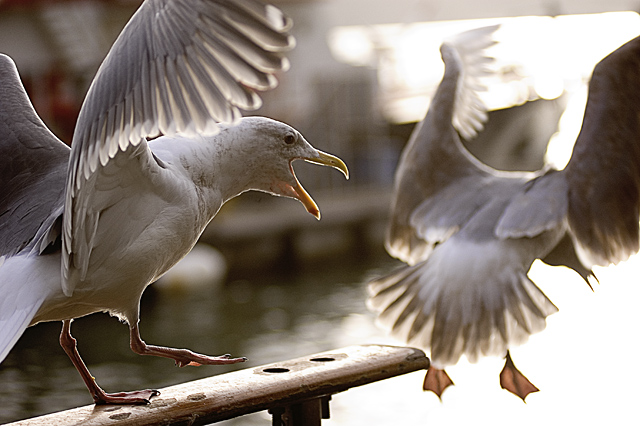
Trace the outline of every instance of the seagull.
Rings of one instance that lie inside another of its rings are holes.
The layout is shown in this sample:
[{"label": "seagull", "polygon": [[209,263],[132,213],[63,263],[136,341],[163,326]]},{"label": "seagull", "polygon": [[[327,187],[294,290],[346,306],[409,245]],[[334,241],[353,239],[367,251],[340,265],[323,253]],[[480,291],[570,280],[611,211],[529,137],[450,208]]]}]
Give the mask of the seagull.
[{"label": "seagull", "polygon": [[291,162],[301,160],[338,169],[348,178],[348,167],[338,158],[313,148],[295,128],[265,117],[241,117],[238,109],[253,110],[261,105],[256,90],[269,90],[276,85],[275,73],[288,67],[283,53],[292,48],[291,21],[278,9],[255,0],[146,0],[126,25],[102,63],[85,97],[70,148],[58,139],[38,117],[22,85],[15,65],[9,56],[0,55],[0,273],[0,363],[28,326],[47,321],[63,321],[59,342],[82,377],[96,404],[145,404],[159,392],[148,390],[108,394],[100,388],[83,362],[70,331],[72,320],[95,312],[106,312],[129,324],[131,349],[136,353],[171,358],[179,367],[238,363],[247,359],[204,355],[187,350],[148,345],[139,336],[139,305],[142,292],[189,252],[204,229],[226,201],[250,189],[299,200],[309,213],[320,219],[318,207],[296,178]]},{"label": "seagull", "polygon": [[485,356],[498,356],[507,359],[500,375],[501,386],[524,400],[529,393],[539,390],[514,365],[508,349],[526,342],[530,335],[544,330],[547,316],[559,310],[526,274],[536,258],[554,266],[564,265],[576,271],[587,283],[595,279],[591,267],[617,264],[639,250],[640,164],[640,38],[633,39],[600,61],[593,70],[582,126],[568,165],[562,171],[547,167],[535,172],[508,172],[495,170],[477,160],[463,147],[460,135],[468,140],[482,130],[488,112],[478,96],[480,77],[488,72],[486,49],[492,45],[496,26],[471,30],[446,40],[440,48],[446,70],[424,119],[418,124],[402,154],[395,176],[394,193],[385,243],[388,253],[408,264],[369,283],[368,307],[378,314],[379,323],[405,342],[430,350],[432,363],[423,386],[439,395],[453,382],[444,369],[457,363],[463,354],[472,363]]}]

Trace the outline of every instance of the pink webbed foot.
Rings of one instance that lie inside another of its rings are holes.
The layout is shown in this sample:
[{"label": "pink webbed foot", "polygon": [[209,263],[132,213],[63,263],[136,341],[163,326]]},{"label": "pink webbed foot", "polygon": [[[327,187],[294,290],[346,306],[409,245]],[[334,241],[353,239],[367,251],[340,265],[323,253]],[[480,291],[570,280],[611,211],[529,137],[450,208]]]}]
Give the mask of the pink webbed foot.
[{"label": "pink webbed foot", "polygon": [[423,386],[423,391],[431,391],[435,393],[442,400],[442,394],[447,387],[454,385],[453,381],[443,369],[438,369],[431,366],[427,371]]},{"label": "pink webbed foot", "polygon": [[506,359],[504,367],[500,374],[500,383],[501,387],[518,396],[524,401],[527,396],[531,393],[539,391],[539,389],[528,380],[515,366],[508,351],[505,359]]}]

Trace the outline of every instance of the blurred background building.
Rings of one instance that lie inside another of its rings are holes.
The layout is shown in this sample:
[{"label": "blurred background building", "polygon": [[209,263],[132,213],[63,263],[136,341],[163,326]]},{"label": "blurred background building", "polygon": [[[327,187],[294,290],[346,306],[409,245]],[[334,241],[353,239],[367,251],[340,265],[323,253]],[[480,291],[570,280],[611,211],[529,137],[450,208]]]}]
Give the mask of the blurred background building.
[{"label": "blurred background building", "polygon": [[[631,0],[588,1],[578,0],[539,1],[343,0],[278,0],[273,2],[293,18],[297,48],[290,52],[291,70],[278,76],[281,86],[263,95],[264,107],[248,114],[265,115],[288,123],[299,129],[315,146],[338,155],[350,166],[352,177],[348,183],[337,173],[297,163],[296,170],[306,188],[334,218],[324,217],[335,226],[339,214],[352,231],[347,242],[341,229],[339,241],[328,239],[330,248],[364,246],[371,239],[380,244],[396,161],[416,121],[421,119],[443,71],[438,48],[444,37],[474,27],[501,22],[502,28],[495,36],[501,42],[494,50],[496,75],[487,85],[492,86],[485,99],[493,111],[486,129],[477,140],[467,144],[473,154],[497,168],[534,170],[542,167],[548,141],[558,131],[558,122],[574,93],[579,93],[575,116],[579,117],[585,84],[594,64],[608,52],[640,32],[640,20],[635,12],[599,14],[603,12],[632,11],[639,6]],[[141,2],[137,0],[0,0],[0,51],[14,58],[30,96],[41,117],[62,140],[70,144],[78,111],[92,77],[118,33]],[[298,229],[313,220],[293,203],[280,204],[261,194],[244,195],[226,207],[205,236],[227,246],[233,242],[247,250],[238,235],[245,222],[268,221],[259,226],[261,237],[277,233],[288,235],[275,246],[261,247],[261,252],[287,254],[300,252]],[[225,223],[225,211],[259,201],[261,214]],[[561,150],[566,158],[574,136],[568,135],[569,145]],[[265,210],[281,208],[268,219]],[[321,228],[326,236],[330,223]]]}]

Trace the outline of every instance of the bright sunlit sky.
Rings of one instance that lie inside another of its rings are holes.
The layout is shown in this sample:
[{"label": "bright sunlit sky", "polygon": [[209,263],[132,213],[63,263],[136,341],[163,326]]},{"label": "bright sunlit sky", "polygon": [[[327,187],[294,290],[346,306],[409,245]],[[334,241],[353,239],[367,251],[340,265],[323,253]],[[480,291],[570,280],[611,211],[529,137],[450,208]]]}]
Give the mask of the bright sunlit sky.
[{"label": "bright sunlit sky", "polygon": [[393,122],[415,122],[423,117],[429,103],[429,98],[439,83],[443,70],[439,47],[445,38],[469,29],[498,23],[502,25],[493,38],[499,43],[487,51],[495,60],[492,68],[496,73],[485,81],[490,88],[482,97],[489,109],[505,108],[538,98],[553,99],[559,97],[564,91],[573,92],[587,79],[595,63],[626,41],[640,34],[640,16],[634,12],[612,12],[603,14],[573,15],[555,17],[539,16],[385,25],[336,27],[329,34],[328,41],[334,57],[340,61],[356,66],[372,66],[378,70],[380,104],[385,116]]}]

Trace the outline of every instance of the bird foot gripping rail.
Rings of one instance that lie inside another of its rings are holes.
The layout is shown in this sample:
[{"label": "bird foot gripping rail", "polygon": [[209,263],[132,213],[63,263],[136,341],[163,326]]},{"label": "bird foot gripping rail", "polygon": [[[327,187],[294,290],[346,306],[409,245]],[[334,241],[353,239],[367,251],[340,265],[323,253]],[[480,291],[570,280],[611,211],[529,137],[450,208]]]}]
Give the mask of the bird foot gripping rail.
[{"label": "bird foot gripping rail", "polygon": [[273,425],[292,426],[309,426],[320,425],[323,418],[329,418],[329,402],[333,394],[388,378],[428,368],[429,360],[422,351],[414,348],[375,345],[349,347],[276,363],[236,371],[161,389],[161,394],[151,400],[151,404],[138,406],[126,405],[91,405],[12,423],[13,426],[76,425],[91,426],[116,425],[198,425],[216,422],[268,409],[273,418]]}]

